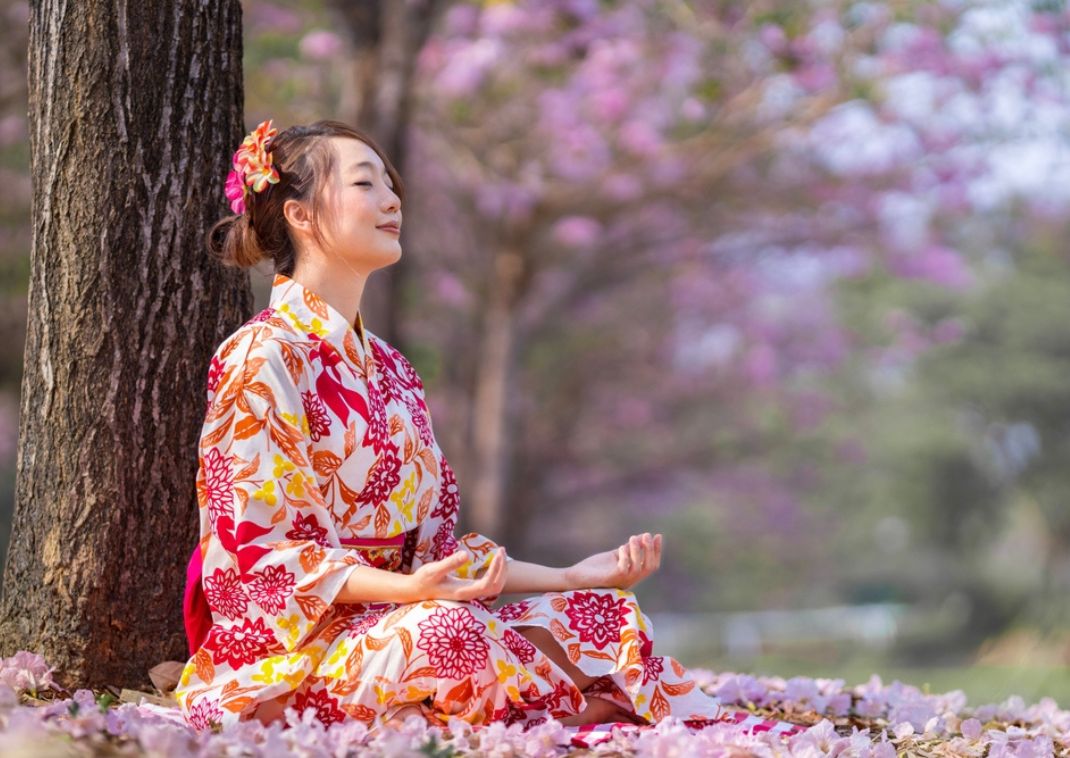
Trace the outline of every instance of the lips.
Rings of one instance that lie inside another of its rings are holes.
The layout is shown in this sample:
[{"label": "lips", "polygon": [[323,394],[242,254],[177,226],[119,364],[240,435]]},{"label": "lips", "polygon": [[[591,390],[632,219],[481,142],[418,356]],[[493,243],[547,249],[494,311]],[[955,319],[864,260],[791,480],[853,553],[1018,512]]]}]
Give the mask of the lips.
[{"label": "lips", "polygon": [[377,226],[377,228],[385,231],[389,231],[394,233],[398,233],[401,231],[396,223],[391,223]]}]

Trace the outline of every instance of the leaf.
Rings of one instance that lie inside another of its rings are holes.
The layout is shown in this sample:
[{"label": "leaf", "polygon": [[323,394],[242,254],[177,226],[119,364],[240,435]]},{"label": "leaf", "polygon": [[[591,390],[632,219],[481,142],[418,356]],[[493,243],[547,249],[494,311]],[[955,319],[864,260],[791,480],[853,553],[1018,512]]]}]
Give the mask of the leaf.
[{"label": "leaf", "polygon": [[355,447],[355,432],[356,426],[355,422],[351,422],[347,428],[344,437],[344,457],[347,458],[351,455]]},{"label": "leaf", "polygon": [[565,611],[568,606],[567,601],[562,597],[556,596],[551,599],[551,606],[553,610],[560,613]]},{"label": "leaf", "polygon": [[260,463],[260,454],[258,451],[249,464],[234,475],[234,481],[240,481],[251,477],[259,469]]},{"label": "leaf", "polygon": [[668,701],[661,692],[659,688],[655,687],[654,694],[651,703],[651,711],[655,719],[659,721],[670,713],[670,706]]},{"label": "leaf", "polygon": [[674,658],[670,658],[671,666],[674,672],[678,677],[682,678],[687,676],[687,672],[685,668]]},{"label": "leaf", "polygon": [[197,674],[201,680],[207,683],[211,683],[214,678],[214,666],[208,653],[204,650],[200,648],[194,657],[194,661]]},{"label": "leaf", "polygon": [[416,522],[421,523],[425,520],[427,515],[430,510],[431,501],[433,494],[433,488],[428,488],[424,493],[417,508]]},{"label": "leaf", "polygon": [[579,662],[581,655],[581,647],[579,643],[569,643],[567,650],[568,658],[574,664]]},{"label": "leaf", "polygon": [[287,514],[287,510],[283,507],[278,507],[269,522],[273,525],[277,524],[285,518]]},{"label": "leaf", "polygon": [[390,520],[390,511],[384,504],[380,504],[376,509],[374,525],[377,537],[384,537]]},{"label": "leaf", "polygon": [[257,357],[247,357],[242,365],[243,373],[241,384],[243,386],[248,383],[255,381],[256,377],[259,373],[261,368],[267,361],[266,357],[259,356]]},{"label": "leaf", "polygon": [[244,696],[222,703],[222,706],[228,710],[235,713],[239,713],[254,702],[254,698],[250,696]]},{"label": "leaf", "polygon": [[363,656],[363,647],[358,644],[346,659],[345,668],[346,678],[352,680],[360,674],[362,668]]},{"label": "leaf", "polygon": [[[449,690],[445,697],[445,703],[459,703],[467,705],[472,698],[473,692],[471,677],[465,677],[463,681]],[[444,712],[450,712],[450,708],[444,708]]]},{"label": "leaf", "polygon": [[404,452],[404,462],[408,463],[413,457],[415,453],[415,444],[412,438],[407,434],[405,435]]},{"label": "leaf", "polygon": [[262,398],[272,406],[276,405],[276,401],[274,393],[268,385],[262,382],[255,381],[246,384],[245,389]]},{"label": "leaf", "polygon": [[324,477],[331,476],[338,468],[342,463],[342,459],[329,450],[322,450],[313,452],[312,461],[313,467],[316,472]]},{"label": "leaf", "polygon": [[363,638],[365,643],[370,650],[381,650],[387,647],[390,641],[389,638],[377,638],[367,633]]},{"label": "leaf", "polygon": [[673,696],[678,696],[683,695],[691,691],[696,686],[696,682],[693,680],[672,684],[663,682],[661,686],[668,695]]},{"label": "leaf", "polygon": [[368,722],[374,721],[377,717],[377,712],[373,709],[367,706],[359,704],[341,704],[340,708],[350,716],[359,721]]},{"label": "leaf", "polygon": [[290,375],[292,381],[295,386],[300,386],[303,363],[302,359],[292,347],[287,342],[279,341],[279,343],[284,363]]},{"label": "leaf", "polygon": [[230,432],[232,419],[227,419],[214,430],[200,438],[199,446],[203,450],[207,450],[218,445],[223,438]]},{"label": "leaf", "polygon": [[403,681],[408,681],[416,678],[425,677],[437,678],[437,670],[432,666],[425,666],[416,669],[408,673]]},{"label": "leaf", "polygon": [[311,544],[303,549],[299,555],[301,566],[305,571],[310,573],[324,558],[325,552],[322,548],[315,544]]},{"label": "leaf", "polygon": [[327,604],[321,599],[315,595],[303,596],[300,595],[295,598],[298,605],[306,617],[311,621],[315,621],[320,618],[327,609]]},{"label": "leaf", "polygon": [[346,332],[343,341],[343,346],[347,357],[351,363],[355,364],[358,368],[362,368],[362,360],[356,348],[355,340],[351,332]]},{"label": "leaf", "polygon": [[566,641],[575,637],[575,635],[567,630],[560,622],[555,619],[552,619],[550,625],[550,630],[557,639],[562,641]]},{"label": "leaf", "polygon": [[401,641],[404,654],[407,660],[411,657],[413,647],[411,635],[407,628],[401,627],[396,632]]},{"label": "leaf", "polygon": [[266,422],[253,416],[244,416],[234,427],[234,438],[239,440],[251,438],[259,433],[263,428]]},{"label": "leaf", "polygon": [[303,441],[303,435],[287,422],[281,420],[276,412],[272,409],[268,425],[270,437],[275,443],[286,455],[292,463],[299,467],[307,467],[307,461],[299,446]]},{"label": "leaf", "polygon": [[306,306],[322,319],[325,321],[329,319],[325,301],[318,295],[310,289],[302,288],[303,299]]},{"label": "leaf", "polygon": [[583,653],[589,658],[593,658],[615,662],[617,657],[603,651],[595,650],[588,650]]},{"label": "leaf", "polygon": [[423,447],[418,454],[430,476],[434,478],[438,476],[438,466],[436,457],[430,448]]}]

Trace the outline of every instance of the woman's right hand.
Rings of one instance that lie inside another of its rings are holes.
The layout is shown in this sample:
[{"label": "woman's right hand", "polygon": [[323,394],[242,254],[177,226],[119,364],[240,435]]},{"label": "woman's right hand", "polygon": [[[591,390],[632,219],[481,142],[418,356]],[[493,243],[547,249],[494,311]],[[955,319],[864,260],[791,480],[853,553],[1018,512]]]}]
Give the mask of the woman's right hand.
[{"label": "woman's right hand", "polygon": [[452,574],[472,558],[472,554],[464,550],[459,550],[443,559],[421,565],[410,575],[414,593],[414,601],[439,599],[463,601],[496,596],[502,592],[505,579],[505,548],[498,548],[483,576],[476,579],[464,579]]}]

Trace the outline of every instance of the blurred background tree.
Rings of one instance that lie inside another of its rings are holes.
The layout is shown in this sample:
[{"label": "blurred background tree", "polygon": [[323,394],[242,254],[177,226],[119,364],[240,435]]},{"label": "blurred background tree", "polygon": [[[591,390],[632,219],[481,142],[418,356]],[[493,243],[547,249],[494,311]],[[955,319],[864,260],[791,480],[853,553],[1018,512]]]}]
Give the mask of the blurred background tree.
[{"label": "blurred background tree", "polygon": [[[653,0],[446,3],[408,8],[429,13],[426,31],[396,48],[334,2],[245,2],[246,118],[250,125],[270,116],[281,126],[335,116],[361,121],[370,98],[384,101],[406,180],[405,276],[371,284],[369,328],[397,341],[426,379],[439,440],[455,467],[469,524],[504,539],[514,555],[559,564],[639,530],[665,530],[669,548],[661,572],[638,588],[666,641],[691,664],[866,678],[871,671],[930,677],[980,697],[1068,693],[1068,483],[1061,463],[1067,425],[1060,370],[1068,345],[1060,330],[1070,276],[1064,244],[1070,200],[1067,146],[1069,11],[1056,0],[657,2]],[[0,119],[0,166],[9,176],[3,231],[5,344],[21,345],[28,240],[24,76],[5,66]],[[830,636],[802,644],[807,609],[838,608],[839,628],[870,604],[883,608],[881,645],[846,645]],[[25,4],[4,0],[4,50],[13,63],[23,60]],[[759,630],[762,609],[781,609],[798,645],[767,640]],[[0,400],[0,451],[13,466],[14,400]],[[0,356],[4,398],[17,392],[21,350]],[[266,301],[270,271],[253,275],[260,303]],[[1019,678],[986,667],[1012,662]],[[734,628],[756,644],[732,647]],[[412,70],[386,48],[412,53]],[[371,56],[394,74],[377,79]],[[707,613],[690,626],[678,612]],[[411,102],[398,98],[408,71]]]}]

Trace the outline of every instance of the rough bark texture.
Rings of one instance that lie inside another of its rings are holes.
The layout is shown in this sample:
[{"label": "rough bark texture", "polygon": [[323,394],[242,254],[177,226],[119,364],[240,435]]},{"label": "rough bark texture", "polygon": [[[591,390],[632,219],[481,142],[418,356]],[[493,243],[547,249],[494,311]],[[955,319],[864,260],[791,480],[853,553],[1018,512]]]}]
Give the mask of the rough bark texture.
[{"label": "rough bark texture", "polygon": [[151,3],[69,3],[40,0],[30,10],[29,70],[33,237],[14,518],[0,611],[0,653],[29,648],[46,656],[64,685],[146,687],[151,665],[186,655],[181,606],[185,564],[196,540],[196,450],[204,412],[207,363],[216,345],[250,315],[253,301],[247,274],[223,268],[209,259],[202,240],[211,223],[227,212],[222,189],[231,154],[242,138],[241,8],[238,0],[163,0]]}]

